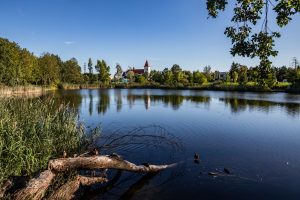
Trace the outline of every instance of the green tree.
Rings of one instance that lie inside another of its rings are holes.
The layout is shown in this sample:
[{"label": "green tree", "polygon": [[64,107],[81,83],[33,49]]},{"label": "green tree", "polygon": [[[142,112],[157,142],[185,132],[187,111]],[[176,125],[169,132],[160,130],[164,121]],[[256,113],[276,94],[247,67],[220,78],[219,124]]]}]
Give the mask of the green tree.
[{"label": "green tree", "polygon": [[44,85],[55,85],[60,82],[60,70],[62,66],[62,62],[60,58],[56,55],[48,53],[44,53],[39,59],[39,67],[40,69],[39,78],[43,86]]},{"label": "green tree", "polygon": [[142,84],[145,84],[147,81],[146,77],[142,75],[136,75],[135,78],[135,82]]},{"label": "green tree", "polygon": [[150,75],[150,80],[156,82],[156,83],[160,83],[163,84],[163,78],[162,73],[161,71],[151,70]]},{"label": "green tree", "polygon": [[100,81],[105,84],[108,84],[110,81],[110,68],[106,63],[104,60],[102,60],[102,64],[100,70]]},{"label": "green tree", "polygon": [[96,81],[96,78],[93,73],[93,63],[91,58],[89,58],[88,63],[89,78],[89,83],[92,83]]},{"label": "green tree", "polygon": [[32,53],[25,49],[22,49],[20,52],[20,62],[22,67],[21,68],[21,73],[20,77],[22,81],[21,80],[21,84],[27,84],[25,83],[35,84],[37,83],[38,73],[38,67],[39,69],[38,63],[38,59]]},{"label": "green tree", "polygon": [[241,84],[246,84],[244,83],[248,82],[248,70],[247,66],[241,65],[240,66],[238,70],[239,77],[238,82]]},{"label": "green tree", "polygon": [[133,71],[131,70],[127,73],[127,77],[130,83],[134,82],[134,80],[135,76]]},{"label": "green tree", "polygon": [[95,67],[96,70],[99,74],[99,81],[104,84],[108,84],[110,80],[110,67],[108,66],[107,65],[105,61],[103,60],[97,60],[97,63]]},{"label": "green tree", "polygon": [[184,75],[181,68],[178,64],[174,64],[171,69],[171,70],[173,74],[173,82],[176,83],[181,83],[184,77]]},{"label": "green tree", "polygon": [[[274,39],[280,37],[280,33],[270,31],[268,24],[269,20],[270,2],[269,0],[235,0],[234,14],[231,21],[235,24],[234,25],[226,28],[225,35],[231,39],[232,43],[231,54],[240,56],[253,58],[257,57],[260,59],[259,70],[259,82],[264,85],[264,80],[269,78],[271,73],[271,65],[272,63],[269,58],[271,56],[277,56],[278,52],[274,48],[275,44]],[[292,16],[300,11],[300,5],[299,0],[277,0],[272,4],[278,26],[282,27],[288,24],[292,20]],[[207,0],[207,9],[210,17],[216,18],[219,12],[225,10],[228,0]],[[263,18],[262,27],[260,31],[256,26],[262,26],[257,24]],[[254,32],[253,30],[259,30],[258,32]]]},{"label": "green tree", "polygon": [[193,72],[193,79],[194,83],[202,85],[203,84],[207,82],[207,77],[202,73],[198,71],[194,71],[196,72]]},{"label": "green tree", "polygon": [[233,76],[233,82],[236,83],[237,83],[238,79],[238,72],[234,71],[233,74],[232,78]]},{"label": "green tree", "polygon": [[211,66],[208,65],[204,67],[203,72],[206,77],[208,81],[213,81],[214,78],[213,77],[211,70]]},{"label": "green tree", "polygon": [[12,86],[15,85],[21,84],[22,80],[20,80],[23,74],[22,73],[21,69],[20,54],[21,49],[18,44],[17,44],[6,39],[0,38],[0,82],[6,85]]},{"label": "green tree", "polygon": [[69,83],[71,83],[78,84],[83,82],[83,77],[81,73],[81,69],[79,65],[77,60],[74,58],[71,59],[63,63],[63,66],[61,72],[61,78],[62,82]]},{"label": "green tree", "polygon": [[120,64],[117,64],[116,67],[116,72],[114,76],[114,78],[118,80],[119,79],[121,78],[123,72],[122,68]]},{"label": "green tree", "polygon": [[173,75],[172,71],[168,70],[168,68],[165,68],[162,73],[163,78],[163,82],[166,84],[172,84],[173,82]]}]

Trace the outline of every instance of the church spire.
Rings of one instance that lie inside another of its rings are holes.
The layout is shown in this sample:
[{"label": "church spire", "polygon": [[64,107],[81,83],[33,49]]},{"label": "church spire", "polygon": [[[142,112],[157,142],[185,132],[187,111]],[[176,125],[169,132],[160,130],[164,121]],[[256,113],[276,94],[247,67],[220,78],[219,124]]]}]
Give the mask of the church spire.
[{"label": "church spire", "polygon": [[148,61],[146,60],[144,67],[149,67]]}]

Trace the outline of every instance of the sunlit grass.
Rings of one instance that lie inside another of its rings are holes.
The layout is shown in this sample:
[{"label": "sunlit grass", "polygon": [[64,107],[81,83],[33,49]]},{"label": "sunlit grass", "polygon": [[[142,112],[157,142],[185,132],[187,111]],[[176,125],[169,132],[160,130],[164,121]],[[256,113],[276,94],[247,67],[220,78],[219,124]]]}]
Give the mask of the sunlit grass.
[{"label": "sunlit grass", "polygon": [[39,170],[46,168],[49,159],[56,157],[61,157],[64,149],[70,154],[81,151],[80,149],[85,141],[86,136],[84,127],[78,121],[78,116],[75,110],[68,106],[63,104],[57,105],[51,100],[43,101],[36,99],[28,99],[12,98],[6,99],[0,98],[0,183],[10,176],[29,175]]}]

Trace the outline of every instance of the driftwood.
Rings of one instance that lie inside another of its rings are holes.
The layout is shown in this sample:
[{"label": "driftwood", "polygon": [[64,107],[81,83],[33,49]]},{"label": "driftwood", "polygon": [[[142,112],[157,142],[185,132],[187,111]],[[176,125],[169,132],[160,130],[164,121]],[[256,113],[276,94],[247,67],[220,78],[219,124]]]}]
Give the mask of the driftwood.
[{"label": "driftwood", "polygon": [[49,161],[49,166],[48,164],[49,169],[50,169],[57,172],[61,172],[76,169],[117,169],[127,171],[143,173],[155,172],[163,170],[172,167],[173,167],[177,164],[165,165],[136,165],[132,163],[122,159],[109,156],[97,156],[93,157],[84,157],[68,158],[64,158],[52,160]]},{"label": "driftwood", "polygon": [[26,188],[21,190],[15,195],[15,199],[18,200],[25,200],[29,199],[36,200],[43,199],[41,198],[45,195],[44,194],[48,188],[55,176],[55,175],[51,170],[47,170],[38,175],[40,176],[31,180],[30,180]]},{"label": "driftwood", "polygon": [[0,198],[3,198],[6,191],[6,190],[12,186],[12,184],[11,180],[7,180],[7,181],[2,184],[4,185],[1,185],[0,190]]},{"label": "driftwood", "polygon": [[78,175],[75,179],[68,182],[57,190],[54,194],[50,196],[49,200],[56,200],[58,199],[63,200],[67,200],[74,199],[75,197],[75,192],[79,189],[80,185],[85,186],[89,186],[98,183],[104,183],[108,181],[106,178],[100,177],[86,177]]},{"label": "driftwood", "polygon": [[[16,193],[15,198],[17,200],[24,200],[26,199],[39,200],[43,198],[45,193],[51,184],[57,173],[66,172],[71,170],[88,169],[92,170],[101,169],[116,169],[120,171],[126,171],[142,173],[149,173],[158,172],[165,169],[175,166],[177,164],[165,165],[149,165],[151,164],[138,165],[122,159],[122,158],[115,154],[110,156],[96,156],[86,157],[64,158],[50,160],[48,165],[48,169],[40,174],[39,177],[33,179],[29,181],[26,188],[23,189]],[[78,175],[74,180],[68,182],[59,189],[53,194],[48,199],[73,199],[75,192],[79,189],[81,185],[86,186],[92,185],[96,183],[103,183],[109,181],[105,178],[101,177],[86,177]]]}]

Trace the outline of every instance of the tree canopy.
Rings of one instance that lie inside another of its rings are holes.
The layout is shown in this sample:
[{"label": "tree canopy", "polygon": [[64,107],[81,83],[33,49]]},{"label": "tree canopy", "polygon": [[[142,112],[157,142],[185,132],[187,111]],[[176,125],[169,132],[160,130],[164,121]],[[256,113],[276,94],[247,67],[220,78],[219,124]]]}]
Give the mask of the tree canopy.
[{"label": "tree canopy", "polygon": [[[259,80],[263,86],[264,85],[270,74],[270,70],[272,63],[270,60],[270,56],[276,57],[279,53],[274,49],[275,43],[274,39],[280,37],[279,32],[272,31],[269,27],[270,15],[270,8],[272,5],[272,9],[275,14],[275,20],[279,27],[284,27],[291,21],[293,16],[300,11],[300,0],[273,0],[275,1],[267,0],[236,0],[234,1],[230,1],[235,3],[234,9],[234,13],[231,20],[233,24],[232,26],[226,28],[225,33],[226,36],[231,39],[232,47],[230,51],[233,56],[251,57],[252,58],[257,57],[260,59],[259,70]],[[209,16],[216,18],[220,11],[224,11],[229,2],[228,0],[207,0],[207,8]],[[263,20],[261,29],[257,28],[259,20]]]}]

